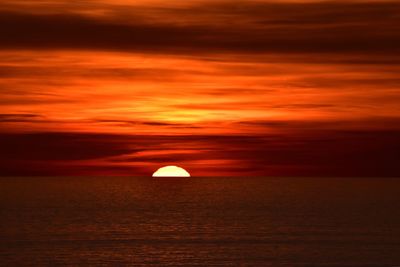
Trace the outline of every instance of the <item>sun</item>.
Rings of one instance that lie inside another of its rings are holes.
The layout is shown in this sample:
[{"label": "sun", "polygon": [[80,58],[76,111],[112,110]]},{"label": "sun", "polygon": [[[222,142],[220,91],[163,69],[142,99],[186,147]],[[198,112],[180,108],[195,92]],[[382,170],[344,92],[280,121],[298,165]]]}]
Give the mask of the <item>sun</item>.
[{"label": "sun", "polygon": [[153,173],[152,177],[190,177],[190,174],[184,169],[180,167],[174,166],[166,166],[160,168],[155,172]]}]

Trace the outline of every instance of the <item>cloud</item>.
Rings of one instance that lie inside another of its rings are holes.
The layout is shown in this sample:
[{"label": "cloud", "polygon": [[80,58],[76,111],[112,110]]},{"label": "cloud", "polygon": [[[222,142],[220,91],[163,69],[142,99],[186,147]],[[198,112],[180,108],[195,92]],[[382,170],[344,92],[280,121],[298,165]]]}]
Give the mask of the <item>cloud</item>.
[{"label": "cloud", "polygon": [[121,141],[115,143],[112,135],[86,134],[63,133],[65,134],[42,133],[40,134],[1,134],[1,151],[0,160],[7,160],[50,161],[86,160],[99,158],[127,153],[133,153],[138,150],[126,148]]},{"label": "cloud", "polygon": [[0,114],[0,123],[5,122],[31,122],[40,121],[44,117],[38,114]]},{"label": "cloud", "polygon": [[[162,165],[183,163],[195,175],[278,175],[399,176],[399,124],[398,120],[400,44],[399,1],[378,1],[205,1],[171,2],[160,5],[134,1],[115,4],[110,1],[18,1],[7,1],[0,8],[0,85],[2,92],[0,122],[0,134],[0,175],[147,175]],[[103,131],[121,134],[99,134]],[[20,133],[28,131],[40,133]]]},{"label": "cloud", "polygon": [[[4,11],[0,14],[0,48],[5,49],[92,49],[137,52],[180,53],[192,54],[227,53],[242,53],[246,54],[267,53],[370,53],[399,55],[400,49],[396,44],[400,42],[399,29],[399,16],[396,11],[400,4],[395,2],[329,2],[307,3],[284,3],[255,1],[234,3],[226,2],[203,2],[178,8],[124,7],[123,12],[120,8],[107,6],[111,15],[105,16],[85,16],[74,13],[54,14],[49,13],[41,14],[16,13]],[[159,19],[154,19],[156,13]],[[181,21],[176,19],[182,17]]]},{"label": "cloud", "polygon": [[149,175],[161,165],[181,164],[195,175],[217,176],[221,175],[240,176],[244,173],[261,176],[284,176],[288,175],[299,176],[400,176],[400,159],[397,155],[400,148],[400,132],[396,130],[390,131],[362,130],[339,130],[325,129],[309,131],[300,130],[295,134],[267,134],[254,136],[250,135],[178,135],[174,136],[152,135],[126,135],[70,133],[1,134],[0,143],[1,148],[0,155],[0,175],[97,175],[101,173],[119,175]]},{"label": "cloud", "polygon": [[110,124],[126,126],[149,126],[179,128],[200,128],[200,126],[198,126],[186,123],[175,123],[171,122],[153,121],[142,121],[132,120],[112,119],[96,119],[91,121],[91,122],[103,124]]},{"label": "cloud", "polygon": [[155,80],[160,80],[165,81],[170,80],[174,80],[184,75],[188,75],[201,74],[201,72],[180,70],[161,68],[114,68],[106,67],[102,68],[90,67],[85,68],[73,66],[48,66],[44,67],[36,66],[14,66],[0,65],[0,78],[21,78],[25,79],[32,78],[47,78],[45,79],[57,78],[61,75],[66,78],[98,79],[100,76],[102,79],[129,80],[133,80],[137,81],[150,79]]}]

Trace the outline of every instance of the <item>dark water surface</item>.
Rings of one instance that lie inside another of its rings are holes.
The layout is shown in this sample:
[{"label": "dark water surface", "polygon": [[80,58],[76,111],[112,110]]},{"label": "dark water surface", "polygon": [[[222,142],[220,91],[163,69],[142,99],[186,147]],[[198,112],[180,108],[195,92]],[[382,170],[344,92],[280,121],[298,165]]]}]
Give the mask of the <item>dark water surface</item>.
[{"label": "dark water surface", "polygon": [[30,265],[35,266],[129,265],[136,266],[378,266],[400,266],[400,179],[376,178],[204,178],[174,179],[89,177],[85,178],[0,178],[0,266]]}]

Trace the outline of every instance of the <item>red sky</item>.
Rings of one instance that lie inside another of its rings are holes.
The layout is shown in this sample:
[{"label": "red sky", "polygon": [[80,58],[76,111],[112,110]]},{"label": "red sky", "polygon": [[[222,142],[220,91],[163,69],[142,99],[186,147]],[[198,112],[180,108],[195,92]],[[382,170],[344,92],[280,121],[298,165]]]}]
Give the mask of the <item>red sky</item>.
[{"label": "red sky", "polygon": [[3,0],[0,9],[0,175],[120,175],[145,176],[164,165],[180,165],[196,176],[399,176],[400,172],[400,14],[400,1],[288,1],[268,0],[248,1],[194,1],[126,0],[56,1]]}]

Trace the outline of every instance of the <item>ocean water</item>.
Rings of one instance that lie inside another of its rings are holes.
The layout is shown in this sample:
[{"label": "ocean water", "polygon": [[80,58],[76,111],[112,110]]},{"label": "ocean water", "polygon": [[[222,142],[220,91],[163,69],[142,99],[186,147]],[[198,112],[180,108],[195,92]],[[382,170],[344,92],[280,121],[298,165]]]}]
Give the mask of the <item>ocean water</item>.
[{"label": "ocean water", "polygon": [[47,177],[18,178],[4,177],[0,179],[0,266],[210,266],[378,266],[400,266],[400,179],[382,178],[222,178],[143,178],[81,177],[77,178]]}]

